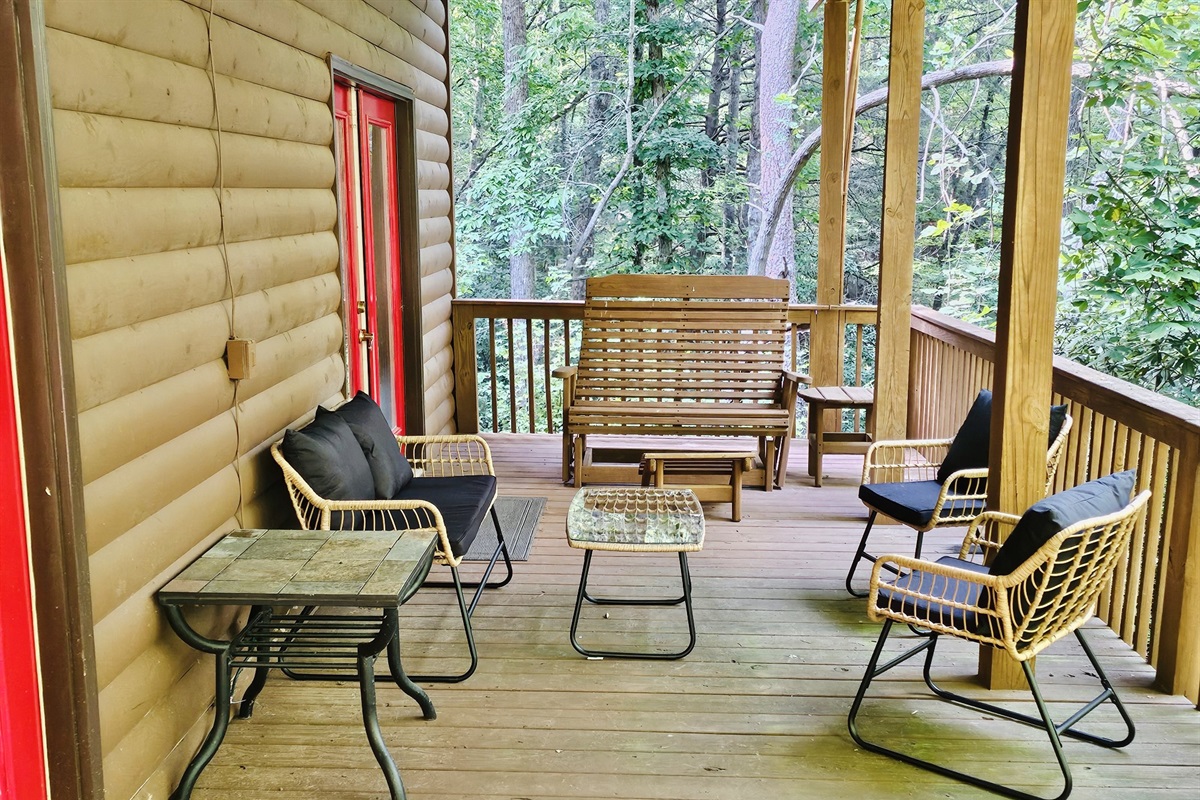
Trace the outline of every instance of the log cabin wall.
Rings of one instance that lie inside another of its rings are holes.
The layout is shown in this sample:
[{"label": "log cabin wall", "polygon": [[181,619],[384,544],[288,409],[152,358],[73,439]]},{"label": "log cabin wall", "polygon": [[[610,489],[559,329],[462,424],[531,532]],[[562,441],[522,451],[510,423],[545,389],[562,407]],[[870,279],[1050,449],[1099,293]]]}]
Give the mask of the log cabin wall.
[{"label": "log cabin wall", "polygon": [[[152,601],[155,590],[227,529],[287,522],[289,512],[266,448],[285,428],[309,417],[318,403],[338,402],[345,380],[329,53],[412,88],[415,99],[426,432],[449,432],[453,416],[451,361],[452,229],[445,3],[430,0],[175,0],[46,0],[46,36],[74,361],[95,635],[105,793],[109,800],[167,795],[207,729],[212,695],[210,665],[175,639]],[[230,334],[257,341],[257,368],[248,380],[230,381],[222,357]],[[213,618],[213,631],[229,625],[229,618]]]}]

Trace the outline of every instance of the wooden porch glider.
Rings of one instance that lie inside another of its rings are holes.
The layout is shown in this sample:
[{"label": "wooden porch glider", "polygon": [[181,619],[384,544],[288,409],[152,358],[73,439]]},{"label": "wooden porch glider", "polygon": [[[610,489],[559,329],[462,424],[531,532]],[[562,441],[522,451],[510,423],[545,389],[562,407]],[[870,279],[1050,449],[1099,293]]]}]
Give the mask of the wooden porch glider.
[{"label": "wooden porch glider", "polygon": [[[784,370],[789,284],[784,280],[743,276],[616,275],[588,280],[579,364],[555,369],[554,376],[564,379],[563,479],[581,487],[586,481],[629,479],[614,468],[596,466],[586,438],[591,434],[757,437],[763,486],[768,491],[784,477],[776,464],[785,463],[800,376]],[[624,468],[636,479],[633,466]]]}]

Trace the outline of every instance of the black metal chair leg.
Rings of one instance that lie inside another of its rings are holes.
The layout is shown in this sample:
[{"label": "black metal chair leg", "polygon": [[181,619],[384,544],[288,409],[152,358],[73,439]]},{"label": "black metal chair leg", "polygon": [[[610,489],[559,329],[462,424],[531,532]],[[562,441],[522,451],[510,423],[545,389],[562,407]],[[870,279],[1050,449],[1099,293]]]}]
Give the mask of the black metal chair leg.
[{"label": "black metal chair leg", "polygon": [[[593,550],[585,550],[580,582],[570,632],[570,642],[576,651],[589,658],[603,658],[607,657],[652,660],[675,660],[684,658],[694,649],[697,638],[691,595],[692,586],[686,552],[679,552],[682,588],[682,594],[680,598],[656,599],[596,598],[587,593],[587,582]],[[594,604],[609,605],[663,606],[685,604],[689,630],[689,643],[683,650],[671,653],[655,653],[624,651],[608,651],[588,650],[578,643],[577,630],[584,599]]]},{"label": "black metal chair leg", "polygon": [[872,509],[869,514],[865,529],[846,576],[845,585],[847,592],[853,596],[861,598],[867,596],[869,592],[855,590],[852,585],[855,573],[860,562],[865,559],[873,563],[877,559],[873,555],[866,553],[865,548],[878,512]]},{"label": "black metal chair leg", "polygon": [[[1036,727],[1046,734],[1064,781],[1063,789],[1051,800],[1064,800],[1072,790],[1071,772],[1064,753],[1060,736],[1064,735],[1107,747],[1120,747],[1133,741],[1134,725],[1080,631],[1075,633],[1105,690],[1063,722],[1056,725],[1050,715],[1031,665],[1027,660],[1021,664],[1038,712],[1037,716],[1028,715],[941,689],[931,678],[930,671],[938,635],[932,632],[922,644],[903,653],[881,667],[877,665],[893,622],[887,619],[848,715],[848,729],[854,741],[867,750],[1009,797],[1025,800],[1047,800],[1040,796],[927,761],[864,739],[858,730],[857,717],[870,683],[876,677],[925,649],[926,655],[923,671],[925,682],[938,697],[952,703]],[[1121,740],[1109,739],[1074,730],[1072,726],[1106,700],[1112,700],[1127,727],[1127,735]]]},{"label": "black metal chair leg", "polygon": [[478,655],[474,638],[471,620],[471,610],[466,602],[462,583],[459,578],[457,567],[451,567],[453,581],[464,629],[470,657],[469,667],[464,672],[457,675],[413,675],[408,678],[414,682],[449,683],[455,683],[463,681],[470,677],[476,669],[478,664]]},{"label": "black metal chair leg", "polygon": [[[1056,732],[1060,735],[1108,748],[1122,748],[1134,740],[1135,727],[1124,705],[1110,683],[1105,672],[1079,630],[1075,630],[1075,635],[1096,672],[1102,691],[1092,699],[1078,708],[1072,715],[1062,722],[1055,725]],[[939,697],[949,702],[1039,728],[1045,727],[1043,719],[952,692],[940,687],[932,680],[927,662],[924,674],[924,679],[928,687]],[[1110,699],[1126,726],[1126,735],[1121,739],[1114,739],[1076,730],[1073,726],[1105,702]],[[1036,695],[1037,691],[1031,683],[1031,689]]]}]

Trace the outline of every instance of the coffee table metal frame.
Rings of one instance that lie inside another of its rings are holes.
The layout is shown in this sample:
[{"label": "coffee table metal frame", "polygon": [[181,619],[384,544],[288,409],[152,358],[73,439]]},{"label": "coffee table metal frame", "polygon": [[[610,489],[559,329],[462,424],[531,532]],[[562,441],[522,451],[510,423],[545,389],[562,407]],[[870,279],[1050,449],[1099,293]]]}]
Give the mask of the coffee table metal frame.
[{"label": "coffee table metal frame", "polygon": [[[435,536],[422,531],[401,546],[400,542],[356,560],[355,568],[369,577],[353,589],[348,582],[304,580],[345,554],[363,539],[364,531],[231,531],[156,595],[174,632],[190,647],[215,656],[215,716],[211,729],[171,795],[171,800],[188,800],[202,771],[216,754],[230,723],[233,682],[237,669],[254,669],[254,675],[239,706],[238,717],[248,719],[272,669],[351,669],[358,681],[364,726],[369,745],[385,777],[392,800],[403,800],[406,796],[401,777],[382,737],[376,705],[374,664],[377,656],[386,649],[391,680],[417,702],[425,719],[436,719],[436,712],[426,692],[410,680],[401,665],[397,609],[421,586],[433,562]],[[199,634],[186,620],[182,608],[195,605],[252,606],[244,628],[226,641]],[[264,563],[290,574],[280,582],[279,573],[268,579],[238,580],[240,566],[243,576],[261,570]],[[312,613],[313,606],[370,609],[379,613],[367,615]],[[275,613],[274,606],[308,606],[303,613]],[[252,546],[261,542],[271,558],[255,558]],[[289,553],[287,538],[295,536],[295,548]],[[320,563],[324,545],[329,564]],[[393,532],[393,540],[404,538]]]},{"label": "coffee table metal frame", "polygon": [[[671,660],[685,658],[694,648],[697,638],[692,601],[692,584],[686,553],[702,550],[704,526],[703,510],[694,492],[687,489],[667,489],[644,487],[601,488],[587,487],[577,492],[568,512],[567,523],[568,542],[571,547],[584,550],[584,560],[570,630],[570,641],[576,651],[589,658],[615,658]],[[597,605],[632,606],[685,606],[689,632],[689,644],[681,651],[664,653],[641,651],[594,650],[579,644],[577,630],[584,600]],[[625,552],[676,552],[679,558],[682,588],[682,596],[671,598],[637,598],[595,597],[586,590],[593,553],[598,550]]]}]

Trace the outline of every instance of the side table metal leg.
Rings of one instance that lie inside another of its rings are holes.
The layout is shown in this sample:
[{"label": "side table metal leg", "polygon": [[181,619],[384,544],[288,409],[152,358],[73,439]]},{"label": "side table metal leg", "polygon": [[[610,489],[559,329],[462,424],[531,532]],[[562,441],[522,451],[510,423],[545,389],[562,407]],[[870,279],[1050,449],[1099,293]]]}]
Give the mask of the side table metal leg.
[{"label": "side table metal leg", "polygon": [[[238,719],[247,719],[252,716],[256,699],[264,687],[269,675],[270,668],[266,666],[259,666],[255,671],[254,677],[243,696],[238,712]],[[254,620],[260,614],[270,614],[270,608],[254,606],[250,614],[250,620]]]},{"label": "side table metal leg", "polygon": [[[404,671],[401,661],[399,638],[397,633],[389,642],[387,648],[388,661],[391,677],[404,693],[414,699],[418,704],[425,720],[430,720],[436,719],[437,713],[427,693],[413,682]],[[388,609],[385,614],[394,617],[398,615],[394,609]]]},{"label": "side table metal leg", "polygon": [[399,772],[384,742],[378,719],[374,678],[374,655],[364,655],[360,653],[357,659],[358,674],[364,726],[369,743],[377,761],[383,772],[388,785],[392,800],[406,800],[406,795]]},{"label": "side table metal leg", "polygon": [[589,656],[588,652],[579,645],[577,639],[577,629],[583,602],[586,595],[586,583],[593,551],[585,549],[582,571],[570,631],[570,640],[574,649],[582,655]]},{"label": "side table metal leg", "polygon": [[[593,550],[584,551],[584,562],[570,630],[570,638],[573,648],[582,655],[591,658],[600,658],[609,657],[654,660],[668,660],[681,659],[690,653],[694,648],[697,638],[691,599],[691,580],[685,551],[679,553],[683,594],[680,598],[662,599],[594,598],[587,593],[587,582]],[[669,653],[587,650],[577,640],[577,631],[583,603],[585,599],[593,603],[603,605],[662,606],[684,604],[686,609],[689,631],[689,645],[681,651]]]},{"label": "side table metal leg", "polygon": [[195,756],[185,770],[178,786],[170,796],[170,800],[188,800],[200,774],[215,755],[227,731],[230,720],[230,670],[228,653],[216,654],[216,685],[215,716],[212,728]]},{"label": "side table metal leg", "polygon": [[684,601],[688,623],[690,640],[688,647],[673,657],[682,659],[694,649],[697,638],[692,602],[692,585],[686,552],[680,551],[679,555]]}]

